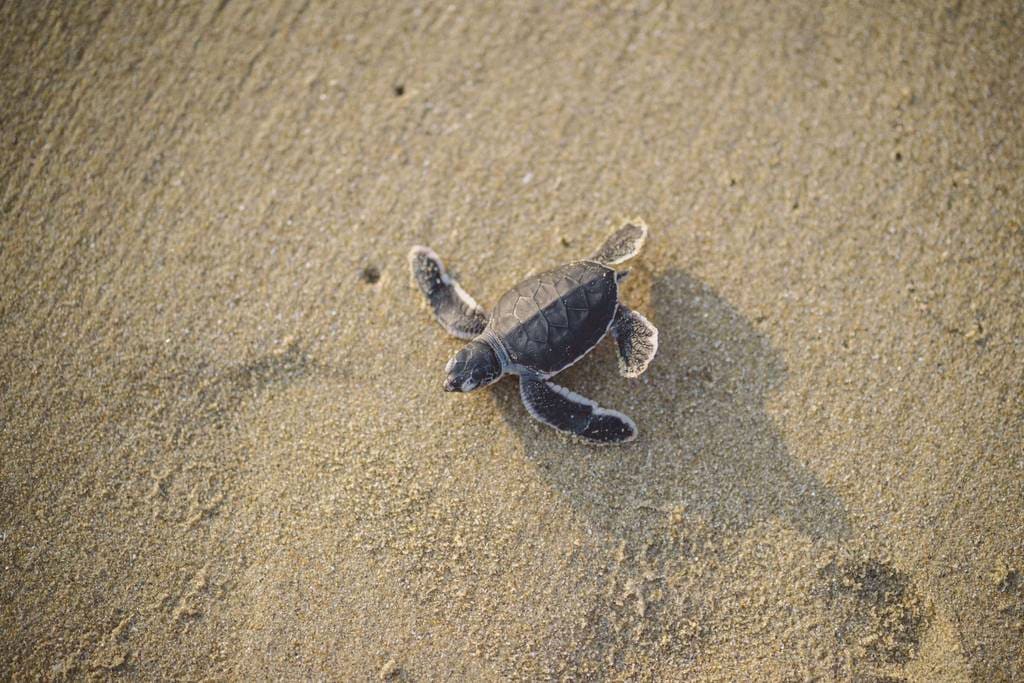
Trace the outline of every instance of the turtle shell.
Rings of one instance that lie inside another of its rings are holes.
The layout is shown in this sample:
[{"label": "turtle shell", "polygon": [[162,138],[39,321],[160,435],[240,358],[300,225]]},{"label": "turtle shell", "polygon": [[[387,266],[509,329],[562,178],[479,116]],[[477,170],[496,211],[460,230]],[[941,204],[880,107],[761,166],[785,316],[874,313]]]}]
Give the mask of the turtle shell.
[{"label": "turtle shell", "polygon": [[488,327],[503,343],[512,363],[545,374],[552,374],[568,367],[593,348],[608,331],[618,305],[618,286],[614,270],[595,262],[578,261],[527,278],[503,295],[493,311]]}]

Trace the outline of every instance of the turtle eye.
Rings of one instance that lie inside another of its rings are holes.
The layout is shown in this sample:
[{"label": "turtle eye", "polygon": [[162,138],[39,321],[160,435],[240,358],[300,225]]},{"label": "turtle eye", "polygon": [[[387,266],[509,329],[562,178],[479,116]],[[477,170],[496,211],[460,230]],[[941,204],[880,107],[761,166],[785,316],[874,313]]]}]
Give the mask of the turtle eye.
[{"label": "turtle eye", "polygon": [[478,382],[475,377],[471,377],[462,384],[461,389],[463,392],[467,392],[471,391],[476,388]]}]

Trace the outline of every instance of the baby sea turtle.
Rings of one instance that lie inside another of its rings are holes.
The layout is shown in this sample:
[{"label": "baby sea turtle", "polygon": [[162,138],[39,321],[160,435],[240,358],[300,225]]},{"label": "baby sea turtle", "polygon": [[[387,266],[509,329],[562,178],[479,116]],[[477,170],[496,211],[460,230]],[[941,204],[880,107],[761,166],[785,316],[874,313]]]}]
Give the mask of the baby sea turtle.
[{"label": "baby sea turtle", "polygon": [[452,335],[470,342],[447,363],[444,390],[467,392],[492,383],[507,373],[519,376],[521,398],[531,415],[545,424],[593,442],[610,443],[630,441],[637,436],[636,424],[620,412],[599,407],[596,403],[550,381],[551,377],[580,360],[610,332],[617,342],[620,374],[633,379],[645,371],[657,351],[658,330],[642,315],[626,307],[619,299],[619,283],[629,271],[616,272],[612,267],[636,255],[647,237],[647,228],[641,220],[631,221],[612,234],[594,255],[527,278],[502,296],[490,317],[446,271],[438,256],[428,248],[415,245],[409,255],[413,278],[426,297],[439,323]]}]

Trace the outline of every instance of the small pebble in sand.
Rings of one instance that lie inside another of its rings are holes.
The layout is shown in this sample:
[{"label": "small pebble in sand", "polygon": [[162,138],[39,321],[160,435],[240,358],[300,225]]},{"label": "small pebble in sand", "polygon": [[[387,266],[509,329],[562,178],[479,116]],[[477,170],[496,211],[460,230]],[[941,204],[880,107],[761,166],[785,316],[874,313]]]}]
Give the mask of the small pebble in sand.
[{"label": "small pebble in sand", "polygon": [[367,284],[376,284],[380,279],[380,273],[379,269],[372,265],[368,265],[361,270],[360,275],[360,279]]}]

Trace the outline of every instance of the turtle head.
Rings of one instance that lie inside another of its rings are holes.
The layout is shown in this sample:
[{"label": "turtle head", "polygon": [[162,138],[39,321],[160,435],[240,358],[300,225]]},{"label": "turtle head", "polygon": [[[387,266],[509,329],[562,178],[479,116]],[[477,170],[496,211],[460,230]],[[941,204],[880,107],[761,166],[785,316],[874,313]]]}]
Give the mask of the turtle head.
[{"label": "turtle head", "polygon": [[444,391],[468,392],[491,383],[498,379],[502,374],[501,363],[488,344],[478,341],[472,341],[457,353],[448,363],[445,370],[447,376],[444,385]]}]

